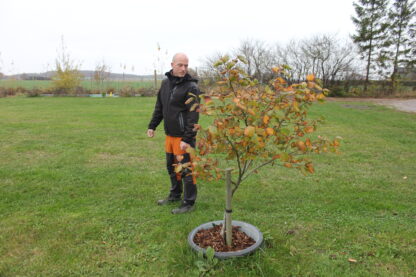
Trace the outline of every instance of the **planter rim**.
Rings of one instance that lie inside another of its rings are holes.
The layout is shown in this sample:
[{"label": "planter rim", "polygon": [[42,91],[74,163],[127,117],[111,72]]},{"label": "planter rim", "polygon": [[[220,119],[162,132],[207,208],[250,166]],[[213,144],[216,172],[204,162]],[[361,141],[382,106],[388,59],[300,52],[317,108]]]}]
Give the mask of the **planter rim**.
[{"label": "planter rim", "polygon": [[[220,259],[225,259],[235,257],[239,257],[244,256],[250,254],[258,249],[261,245],[263,241],[263,236],[258,228],[246,222],[234,220],[232,220],[232,226],[239,226],[241,231],[245,232],[245,233],[256,241],[253,245],[249,247],[242,250],[226,252],[215,252],[214,256]],[[208,222],[200,225],[191,231],[188,236],[188,243],[193,250],[197,252],[201,252],[202,251],[205,256],[206,253],[206,249],[200,247],[193,242],[193,239],[195,235],[199,230],[212,228],[214,223],[216,225],[222,224],[225,220],[217,220],[215,221]]]}]

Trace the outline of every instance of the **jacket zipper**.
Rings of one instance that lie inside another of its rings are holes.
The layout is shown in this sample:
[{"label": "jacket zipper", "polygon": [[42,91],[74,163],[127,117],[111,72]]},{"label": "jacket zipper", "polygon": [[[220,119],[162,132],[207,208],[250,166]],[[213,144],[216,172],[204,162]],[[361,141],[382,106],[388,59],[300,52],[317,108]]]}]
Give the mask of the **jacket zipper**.
[{"label": "jacket zipper", "polygon": [[184,131],[184,122],[183,118],[182,113],[179,113],[179,120],[181,131]]}]

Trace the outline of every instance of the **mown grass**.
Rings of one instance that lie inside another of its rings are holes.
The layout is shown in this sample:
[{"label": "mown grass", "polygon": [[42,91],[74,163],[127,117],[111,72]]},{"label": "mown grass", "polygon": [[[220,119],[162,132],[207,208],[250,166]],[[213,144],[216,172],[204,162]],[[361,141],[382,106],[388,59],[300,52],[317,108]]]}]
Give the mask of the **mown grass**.
[{"label": "mown grass", "polygon": [[[171,215],[169,210],[175,206],[163,207],[155,206],[155,200],[167,194],[168,186],[164,163],[163,143],[164,137],[160,127],[154,140],[146,138],[145,134],[155,98],[16,98],[0,98],[0,276],[195,276],[199,274],[194,262],[199,259],[187,246],[187,235],[195,227],[205,222],[222,218],[224,191],[222,182],[209,183],[200,181],[197,209],[190,214]],[[343,136],[342,154],[315,156],[316,173],[306,177],[293,170],[286,170],[279,167],[269,168],[248,179],[236,193],[233,204],[234,219],[250,222],[265,232],[266,242],[264,248],[251,256],[232,260],[221,261],[210,272],[216,276],[415,276],[416,270],[416,115],[399,112],[372,104],[333,102],[315,106],[311,114],[316,117],[324,114],[328,121],[317,132],[330,136]]]},{"label": "mown grass", "polygon": [[[85,89],[94,90],[110,89],[111,88],[118,90],[124,87],[129,87],[137,89],[140,88],[150,88],[154,87],[154,81],[149,80],[137,81],[121,81],[123,80],[115,81],[109,81],[111,80],[104,81],[102,85],[93,80],[89,81],[85,80],[81,82],[81,86]],[[21,87],[27,89],[47,89],[53,87],[53,82],[49,80],[0,80],[0,87],[9,88],[14,88]]]}]

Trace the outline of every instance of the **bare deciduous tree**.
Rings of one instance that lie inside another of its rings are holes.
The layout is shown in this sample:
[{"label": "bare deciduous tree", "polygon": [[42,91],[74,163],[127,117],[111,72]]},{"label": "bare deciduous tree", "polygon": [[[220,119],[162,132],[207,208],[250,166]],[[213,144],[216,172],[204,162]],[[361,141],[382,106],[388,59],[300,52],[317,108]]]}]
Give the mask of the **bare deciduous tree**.
[{"label": "bare deciduous tree", "polygon": [[102,62],[97,63],[94,73],[94,79],[97,84],[99,89],[102,90],[104,85],[104,81],[109,78],[111,67],[106,64],[104,60],[100,61]]},{"label": "bare deciduous tree", "polygon": [[253,76],[257,79],[262,83],[266,81],[266,76],[271,72],[271,68],[276,65],[276,60],[273,52],[270,47],[266,45],[266,43],[260,40],[252,40],[248,39],[241,42],[240,46],[234,51],[233,55],[239,55],[244,57],[247,62],[244,66],[246,71],[249,75]]}]

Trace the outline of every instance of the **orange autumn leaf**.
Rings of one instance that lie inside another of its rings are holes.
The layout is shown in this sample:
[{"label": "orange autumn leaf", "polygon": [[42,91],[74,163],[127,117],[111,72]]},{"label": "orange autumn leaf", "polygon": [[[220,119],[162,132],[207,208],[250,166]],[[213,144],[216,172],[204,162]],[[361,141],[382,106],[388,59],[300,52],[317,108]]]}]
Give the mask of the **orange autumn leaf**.
[{"label": "orange autumn leaf", "polygon": [[311,173],[314,173],[314,168],[312,164],[313,163],[307,163],[306,165],[305,163],[306,170]]},{"label": "orange autumn leaf", "polygon": [[266,129],[266,133],[269,135],[273,135],[274,133],[274,129],[269,127],[267,128]]},{"label": "orange autumn leaf", "polygon": [[312,126],[308,126],[304,128],[304,132],[307,133],[312,133],[314,131],[314,127]]},{"label": "orange autumn leaf", "polygon": [[307,138],[305,142],[306,146],[311,147],[312,145],[312,144],[309,138]]},{"label": "orange autumn leaf", "polygon": [[292,164],[290,163],[284,163],[283,165],[288,168],[292,168]]},{"label": "orange autumn leaf", "polygon": [[314,81],[315,77],[314,74],[310,74],[306,76],[306,80],[309,81]]},{"label": "orange autumn leaf", "polygon": [[296,144],[297,148],[301,151],[305,151],[306,149],[305,143],[302,141],[298,141]]},{"label": "orange autumn leaf", "polygon": [[270,119],[270,117],[266,115],[263,117],[263,122],[264,124],[268,124]]}]

